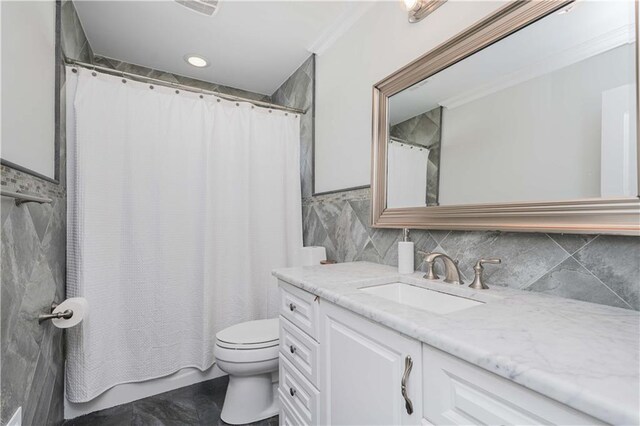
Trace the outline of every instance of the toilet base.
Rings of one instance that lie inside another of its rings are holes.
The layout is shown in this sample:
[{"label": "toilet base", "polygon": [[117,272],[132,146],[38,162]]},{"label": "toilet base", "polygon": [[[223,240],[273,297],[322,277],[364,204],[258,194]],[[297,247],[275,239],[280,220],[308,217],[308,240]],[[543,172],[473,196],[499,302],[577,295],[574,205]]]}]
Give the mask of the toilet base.
[{"label": "toilet base", "polygon": [[279,402],[273,387],[272,378],[272,372],[250,376],[235,376],[229,375],[229,382],[221,415],[221,419],[225,422],[233,425],[250,423],[268,418],[277,415],[279,411]]}]

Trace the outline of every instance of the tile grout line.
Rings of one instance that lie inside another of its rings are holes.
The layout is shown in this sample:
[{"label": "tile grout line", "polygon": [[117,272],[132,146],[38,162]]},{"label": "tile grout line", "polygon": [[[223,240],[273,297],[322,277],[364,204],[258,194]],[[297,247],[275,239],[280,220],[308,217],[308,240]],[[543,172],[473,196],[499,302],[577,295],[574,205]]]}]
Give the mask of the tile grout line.
[{"label": "tile grout line", "polygon": [[635,310],[632,306],[617,293],[606,284],[589,269],[584,265],[572,256],[576,262],[586,270],[599,282],[606,288],[610,291],[617,297],[626,305],[630,308],[630,309]]},{"label": "tile grout line", "polygon": [[603,285],[610,291],[614,294],[621,300],[622,300],[625,305],[629,306],[629,308],[635,310],[629,303],[603,281],[599,277],[595,275],[591,269],[582,263],[579,259],[575,258],[575,254],[582,250],[600,237],[600,235],[596,235],[593,239],[585,244],[580,248],[574,252],[571,256],[576,262],[586,270]]},{"label": "tile grout line", "polygon": [[548,269],[536,278],[531,281],[523,286],[518,289],[526,289],[533,285],[539,280],[559,266],[572,256],[568,251],[561,246],[551,237],[546,233],[543,234],[559,247],[567,255],[562,260]]},{"label": "tile grout line", "polygon": [[441,243],[445,241],[448,238],[452,231],[450,230],[447,231],[447,232],[440,242],[437,241],[431,232],[431,230],[428,230],[429,235],[432,237],[437,244],[437,246],[441,246]]},{"label": "tile grout line", "polygon": [[[550,234],[546,233],[544,234],[559,247],[566,253],[570,256],[572,256],[572,254],[556,241]],[[579,249],[575,251],[577,252],[580,248]]]},{"label": "tile grout line", "polygon": [[[631,309],[635,310],[629,303],[616,292],[597,276],[593,272],[593,271],[581,262],[572,254],[571,257],[582,267],[587,271],[599,282],[606,288],[622,301],[626,305]],[[582,250],[587,246],[600,237],[598,234],[597,236],[577,250],[573,253],[575,254]]]},{"label": "tile grout line", "polygon": [[[568,257],[541,276],[538,280],[551,271],[570,258],[574,260],[579,265],[584,269],[608,290],[614,294],[618,298],[626,305],[631,309],[633,309],[630,304],[619,295],[594,274],[590,269],[577,259],[573,255],[582,250],[594,241],[598,239],[601,235],[597,235],[572,253],[570,253],[556,241],[548,234],[544,234],[546,235],[559,246],[567,253],[569,253],[569,257]],[[525,287],[523,288],[527,288],[535,283],[537,280]]]},{"label": "tile grout line", "polygon": [[582,250],[589,245],[594,241],[598,239],[601,235],[596,235],[595,237],[588,242],[586,243],[578,249],[571,254],[572,256],[578,252]]},{"label": "tile grout line", "polygon": [[361,255],[364,251],[369,243],[370,243],[381,262],[382,262],[383,258],[373,243],[370,236],[368,236],[363,247],[362,248],[358,253],[356,256],[356,259],[359,259]]}]

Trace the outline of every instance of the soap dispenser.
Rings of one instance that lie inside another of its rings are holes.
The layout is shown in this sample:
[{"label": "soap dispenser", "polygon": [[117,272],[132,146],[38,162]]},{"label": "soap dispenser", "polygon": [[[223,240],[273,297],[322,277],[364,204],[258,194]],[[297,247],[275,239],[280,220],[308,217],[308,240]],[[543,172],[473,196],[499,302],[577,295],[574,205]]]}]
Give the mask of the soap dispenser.
[{"label": "soap dispenser", "polygon": [[403,230],[403,241],[398,242],[398,272],[401,274],[410,274],[414,272],[414,243],[409,240],[409,229],[405,228]]}]

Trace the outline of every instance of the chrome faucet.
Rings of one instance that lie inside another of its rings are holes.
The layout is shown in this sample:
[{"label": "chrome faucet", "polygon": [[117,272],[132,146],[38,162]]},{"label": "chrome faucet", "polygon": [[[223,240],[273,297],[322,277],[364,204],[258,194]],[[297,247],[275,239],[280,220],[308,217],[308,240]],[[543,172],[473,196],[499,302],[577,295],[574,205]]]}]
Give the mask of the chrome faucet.
[{"label": "chrome faucet", "polygon": [[429,253],[421,251],[417,252],[425,257],[425,261],[427,264],[427,272],[424,276],[425,279],[435,280],[440,279],[434,270],[434,263],[439,258],[443,260],[445,267],[445,277],[443,281],[447,283],[463,284],[462,275],[458,266],[458,260],[454,260],[444,253],[433,252]]}]

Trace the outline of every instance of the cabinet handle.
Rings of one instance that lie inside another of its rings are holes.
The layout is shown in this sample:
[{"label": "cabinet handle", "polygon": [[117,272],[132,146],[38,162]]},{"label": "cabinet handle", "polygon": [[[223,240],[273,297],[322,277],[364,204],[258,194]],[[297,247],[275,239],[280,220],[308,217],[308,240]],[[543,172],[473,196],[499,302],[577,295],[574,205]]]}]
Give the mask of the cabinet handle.
[{"label": "cabinet handle", "polygon": [[294,354],[295,353],[297,348],[295,346],[291,345],[290,346],[290,350],[291,354]]},{"label": "cabinet handle", "polygon": [[296,309],[296,305],[295,305],[292,303],[290,303],[289,306],[290,311],[292,311],[292,312]]},{"label": "cabinet handle", "polygon": [[401,383],[401,392],[403,397],[405,401],[405,407],[408,414],[411,415],[413,412],[413,405],[411,400],[407,394],[406,383],[409,377],[410,373],[412,369],[413,363],[411,356],[406,356],[405,361],[405,368]]},{"label": "cabinet handle", "polygon": [[289,390],[290,395],[293,397],[296,395],[297,391],[293,388],[291,387]]}]

